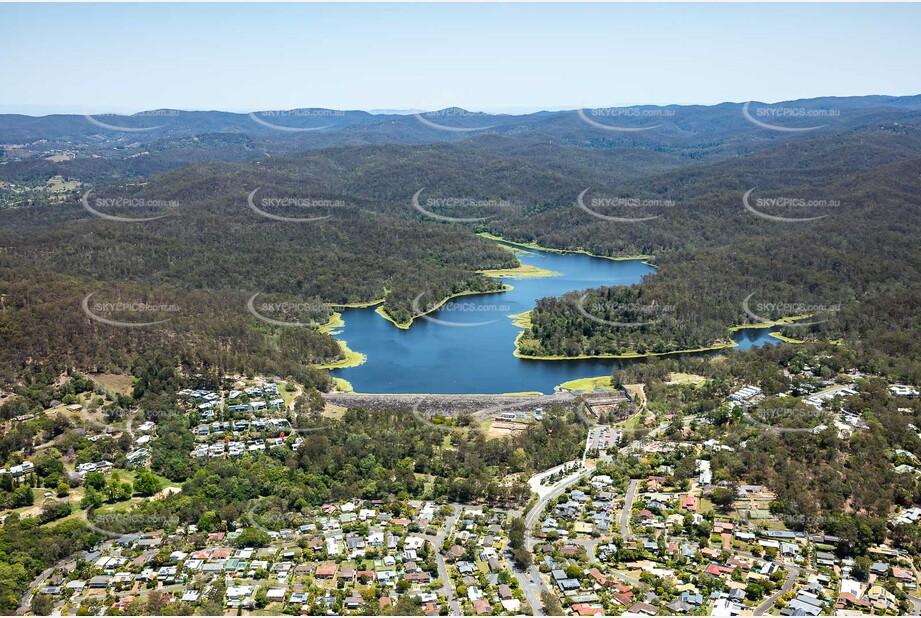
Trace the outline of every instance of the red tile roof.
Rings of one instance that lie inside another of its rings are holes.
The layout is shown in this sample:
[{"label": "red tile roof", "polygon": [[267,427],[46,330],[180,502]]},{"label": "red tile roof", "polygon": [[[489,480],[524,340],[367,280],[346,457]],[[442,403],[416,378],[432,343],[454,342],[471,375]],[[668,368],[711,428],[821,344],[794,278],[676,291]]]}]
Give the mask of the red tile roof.
[{"label": "red tile roof", "polygon": [[604,614],[604,608],[597,605],[592,605],[585,603],[579,603],[572,605],[571,609],[579,615],[582,616],[590,616],[600,614]]}]

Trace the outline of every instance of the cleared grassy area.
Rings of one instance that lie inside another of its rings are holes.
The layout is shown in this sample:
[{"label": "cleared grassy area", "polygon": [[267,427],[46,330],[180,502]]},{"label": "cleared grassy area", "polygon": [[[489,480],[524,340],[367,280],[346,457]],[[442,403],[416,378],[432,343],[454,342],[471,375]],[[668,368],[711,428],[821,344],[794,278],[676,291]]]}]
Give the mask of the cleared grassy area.
[{"label": "cleared grassy area", "polygon": [[670,374],[668,383],[673,384],[687,384],[698,385],[703,383],[706,381],[706,377],[695,374],[683,373],[678,372]]},{"label": "cleared grassy area", "polygon": [[332,379],[336,387],[336,390],[340,392],[354,392],[354,389],[350,382],[342,378],[334,377]]},{"label": "cleared grassy area", "polygon": [[578,390],[587,392],[591,392],[598,388],[607,391],[616,391],[617,389],[612,382],[612,376],[606,376],[590,377],[567,381],[555,387],[555,391],[567,390],[568,391],[574,391]]},{"label": "cleared grassy area", "polygon": [[531,326],[531,313],[532,312],[528,311],[517,314],[512,314],[508,316],[512,318],[514,326],[525,329],[529,329]]},{"label": "cleared grassy area", "polygon": [[784,335],[778,331],[771,331],[769,335],[781,341],[786,343],[797,344],[802,344],[806,342],[804,340],[796,339]]},{"label": "cleared grassy area", "polygon": [[133,379],[130,375],[123,374],[102,373],[104,374],[90,374],[88,377],[108,391],[123,394],[130,394],[133,389]]},{"label": "cleared grassy area", "polygon": [[618,423],[615,423],[611,426],[626,429],[637,429],[642,427],[643,425],[642,421],[645,420],[645,414],[640,410],[630,417],[623,421]]},{"label": "cleared grassy area", "polygon": [[645,408],[647,401],[645,391],[645,385],[641,383],[639,384],[624,384],[623,387],[633,401],[639,401],[641,407]]},{"label": "cleared grassy area", "polygon": [[[279,389],[280,397],[284,400],[286,408],[290,408],[293,402],[299,394],[301,394],[303,389],[293,382],[286,381],[279,384]],[[296,390],[292,391],[288,391],[286,387],[289,383],[295,386]]]}]

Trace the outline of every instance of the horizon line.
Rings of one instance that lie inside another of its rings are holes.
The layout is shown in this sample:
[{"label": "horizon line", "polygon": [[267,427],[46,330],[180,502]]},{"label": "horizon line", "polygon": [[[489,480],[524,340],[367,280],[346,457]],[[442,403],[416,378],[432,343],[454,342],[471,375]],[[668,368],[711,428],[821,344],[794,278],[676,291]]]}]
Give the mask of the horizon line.
[{"label": "horizon line", "polygon": [[[345,108],[314,106],[304,106],[287,108],[275,107],[244,109],[153,107],[133,111],[96,108],[89,111],[88,106],[44,104],[0,104],[0,115],[17,115],[39,118],[58,115],[84,116],[98,114],[129,116],[159,110],[187,113],[215,113],[246,114],[273,111],[320,110],[348,113],[366,113],[372,115],[407,115],[431,113],[452,109],[459,109],[467,112],[494,115],[520,116],[543,113],[576,112],[587,109],[621,109],[647,107],[665,108],[674,107],[718,107],[724,105],[744,105],[747,101],[723,101],[716,103],[683,102],[655,103],[622,102],[602,105],[507,106],[485,107],[454,105],[436,108]],[[896,99],[921,96],[920,92],[915,94],[893,95],[876,93],[855,95],[826,95],[771,101],[749,100],[748,103],[762,103],[770,105],[826,99],[853,99],[878,97]],[[48,108],[43,114],[41,108]],[[31,109],[31,111],[13,111]]]}]

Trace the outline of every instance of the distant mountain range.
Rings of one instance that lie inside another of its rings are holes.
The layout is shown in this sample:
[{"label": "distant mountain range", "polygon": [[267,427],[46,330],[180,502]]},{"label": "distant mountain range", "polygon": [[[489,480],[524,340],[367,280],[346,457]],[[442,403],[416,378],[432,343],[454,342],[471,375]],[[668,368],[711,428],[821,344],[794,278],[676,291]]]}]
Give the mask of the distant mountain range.
[{"label": "distant mountain range", "polygon": [[[417,114],[349,111],[308,108],[247,114],[216,111],[152,110],[132,115],[52,115],[46,116],[0,115],[0,179],[23,180],[56,174],[68,175],[89,181],[146,176],[196,162],[253,160],[311,149],[379,144],[413,145],[460,142],[486,138],[506,138],[516,148],[543,148],[537,144],[574,147],[584,151],[607,152],[619,149],[637,149],[687,162],[720,160],[750,153],[778,142],[799,139],[808,134],[840,132],[879,122],[910,122],[921,114],[921,95],[905,97],[873,96],[798,100],[768,105],[729,103],[712,106],[643,106],[533,113],[521,115],[477,113],[455,108]],[[70,161],[48,162],[49,153],[65,152]]]}]

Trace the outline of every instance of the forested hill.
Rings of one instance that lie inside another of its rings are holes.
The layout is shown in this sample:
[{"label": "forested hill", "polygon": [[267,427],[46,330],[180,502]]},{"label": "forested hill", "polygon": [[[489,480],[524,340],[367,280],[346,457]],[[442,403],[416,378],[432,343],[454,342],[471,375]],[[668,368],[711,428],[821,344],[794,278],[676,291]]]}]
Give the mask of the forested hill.
[{"label": "forested hill", "polygon": [[[287,373],[298,367],[306,379],[323,387],[325,375],[303,369],[306,364],[335,360],[340,354],[331,336],[308,328],[296,336],[258,320],[247,311],[246,299],[260,292],[288,305],[317,307],[327,317],[323,303],[354,303],[384,299],[384,310],[398,322],[412,318],[412,301],[422,293],[425,304],[464,290],[491,291],[499,285],[474,271],[515,265],[512,256],[474,233],[485,230],[511,239],[608,255],[655,254],[661,270],[634,290],[616,289],[589,294],[585,303],[603,308],[596,318],[623,323],[614,306],[660,305],[674,309],[653,324],[625,331],[588,318],[567,299],[542,301],[521,347],[531,354],[588,354],[685,349],[725,339],[727,327],[750,320],[740,304],[752,292],[755,304],[806,303],[841,306],[813,335],[861,337],[880,324],[865,319],[869,312],[890,311],[882,319],[899,324],[890,347],[903,367],[918,360],[899,333],[911,324],[904,312],[918,292],[919,255],[910,251],[918,225],[921,125],[916,98],[841,101],[842,114],[820,129],[792,134],[763,130],[741,117],[738,105],[684,110],[685,116],[664,117],[661,129],[616,134],[593,128],[573,112],[505,118],[500,128],[438,143],[337,145],[251,159],[271,142],[291,148],[313,138],[234,133],[159,136],[161,161],[205,161],[142,179],[127,179],[114,145],[96,160],[77,157],[67,163],[86,172],[81,189],[62,201],[0,211],[0,259],[3,311],[5,381],[13,381],[35,362],[119,369],[144,350],[163,348],[191,367],[211,366]],[[100,304],[137,301],[179,307],[152,331],[106,329],[81,312],[81,300],[91,293]],[[18,160],[0,165],[2,176],[43,175],[50,161]],[[751,189],[750,202],[772,217],[825,217],[808,223],[766,220],[745,207],[742,196]],[[386,129],[363,116],[339,132]],[[773,205],[776,198],[825,202],[829,206]],[[437,132],[413,117],[390,120]],[[757,310],[766,318],[780,318],[785,312]],[[111,217],[152,218],[127,223]],[[886,302],[898,292],[909,302]],[[484,118],[466,115],[461,122],[476,123]]]},{"label": "forested hill", "polygon": [[[594,250],[643,249],[660,255],[658,272],[634,288],[608,288],[556,299],[542,299],[532,317],[532,328],[521,340],[522,351],[534,355],[617,354],[631,351],[658,352],[695,348],[728,341],[728,327],[812,313],[814,325],[779,329],[797,339],[845,340],[892,370],[894,378],[921,380],[921,347],[917,346],[918,310],[921,291],[921,255],[913,250],[921,218],[921,129],[917,123],[864,128],[846,134],[813,139],[681,174],[669,173],[640,181],[638,185],[668,187],[659,194],[686,206],[653,221],[628,225],[614,233],[606,223],[564,227],[570,219],[552,211],[524,222],[502,221],[497,231],[555,246],[580,238],[580,245]],[[760,212],[792,219],[823,217],[812,221],[765,220],[745,208],[742,196],[751,189],[748,205],[758,205],[756,198],[788,197],[830,202],[826,205],[792,204],[782,209],[765,203]],[[615,327],[600,321],[619,324],[647,322],[638,327]],[[636,247],[641,239],[651,244]]]},{"label": "forested hill", "polygon": [[[11,114],[0,114],[0,180],[34,180],[58,174],[84,182],[106,182],[115,179],[139,178],[203,161],[249,161],[311,149],[362,145],[460,143],[485,135],[512,138],[541,149],[564,145],[586,150],[628,149],[642,159],[644,150],[679,159],[683,164],[731,159],[779,143],[798,139],[803,133],[767,130],[744,118],[744,103],[725,103],[712,106],[637,106],[543,112],[519,115],[487,114],[452,108],[416,114],[371,114],[366,112],[308,108],[247,114],[216,111],[151,110],[132,115],[58,115],[35,117]],[[762,113],[790,109],[805,115],[782,118],[776,122],[787,129],[820,126],[819,132],[840,132],[889,120],[921,109],[921,96],[898,97],[870,96],[866,97],[832,97],[768,104],[752,102],[746,110],[753,120],[773,118]],[[48,157],[64,152],[67,160]]]}]

